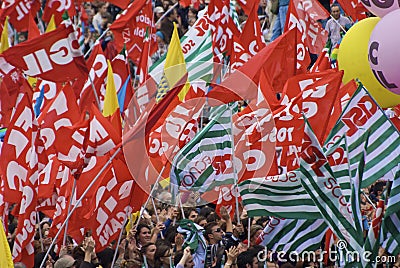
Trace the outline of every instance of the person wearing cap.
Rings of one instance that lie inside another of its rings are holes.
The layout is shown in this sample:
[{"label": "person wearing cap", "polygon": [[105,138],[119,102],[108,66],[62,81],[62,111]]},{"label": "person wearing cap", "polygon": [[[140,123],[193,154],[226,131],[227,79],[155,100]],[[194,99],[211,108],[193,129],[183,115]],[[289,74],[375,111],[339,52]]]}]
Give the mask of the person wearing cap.
[{"label": "person wearing cap", "polygon": [[[154,21],[157,22],[161,17],[164,13],[165,12],[163,7],[159,6],[157,6],[156,8],[155,6],[154,13]],[[158,26],[159,28],[159,24],[157,24],[156,27]]]}]

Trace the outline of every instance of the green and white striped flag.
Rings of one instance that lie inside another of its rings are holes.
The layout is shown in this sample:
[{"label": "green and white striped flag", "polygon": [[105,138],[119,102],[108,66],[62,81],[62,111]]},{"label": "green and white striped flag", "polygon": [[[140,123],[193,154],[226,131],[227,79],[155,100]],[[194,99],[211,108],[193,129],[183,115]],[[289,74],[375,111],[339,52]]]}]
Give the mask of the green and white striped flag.
[{"label": "green and white striped flag", "polygon": [[204,230],[203,228],[190,220],[186,219],[182,219],[179,223],[177,230],[177,232],[184,236],[184,241],[183,248],[189,246],[193,255],[193,260],[195,264],[195,267],[203,267],[204,261],[206,257],[206,250],[207,244],[203,234]]},{"label": "green and white striped flag", "polygon": [[390,236],[383,242],[382,246],[388,253],[394,256],[400,254],[400,244],[391,236]]},{"label": "green and white striped flag", "polygon": [[[355,177],[360,160],[363,153],[367,135],[369,136],[369,141],[366,149],[367,155],[365,162],[363,177],[360,188],[365,188],[379,179],[383,178],[393,180],[396,171],[397,165],[400,161],[400,137],[399,133],[385,114],[368,93],[366,89],[361,85],[356,91],[344,110],[340,118],[331,132],[325,143],[325,150],[327,151],[330,144],[335,143],[335,140],[346,134],[347,139],[349,162],[351,177]],[[347,168],[343,165],[343,169]]]},{"label": "green and white striped flag", "polygon": [[[196,22],[181,39],[180,41],[189,76],[189,81],[195,81],[200,79],[210,83],[213,72],[213,58],[211,32],[209,25],[210,24],[206,9],[205,9],[199,13],[199,17]],[[150,74],[158,84],[161,79],[163,73],[166,55],[165,55],[150,67]]]},{"label": "green and white striped flag", "polygon": [[342,193],[346,198],[349,202],[351,194],[350,171],[347,152],[346,143],[346,136],[342,135],[341,137],[337,137],[334,141],[330,143],[324,152],[327,158],[331,164],[331,166],[334,176],[341,187]]},{"label": "green and white striped flag", "polygon": [[[208,192],[218,186],[234,184],[233,168],[232,163],[232,136],[231,123],[232,113],[230,105],[223,105],[213,109],[211,113],[211,121],[187,144],[177,153],[173,161],[170,174],[171,184],[178,186],[183,190],[195,191],[201,193]],[[175,186],[173,194],[177,194],[177,190]]]},{"label": "green and white striped flag", "polygon": [[300,177],[302,185],[314,201],[315,204],[319,209],[322,216],[335,235],[348,243],[348,250],[362,253],[363,237],[359,236],[350,207],[341,191],[339,184],[335,179],[329,163],[323,153],[320,145],[307,120],[305,124],[302,151],[300,162],[300,171],[304,175]]},{"label": "green and white striped flag", "polygon": [[380,237],[380,235],[381,225],[384,213],[384,201],[380,199],[378,205],[377,203],[377,208],[375,212],[374,218],[371,223],[371,225],[364,243],[364,252],[369,252],[370,254],[368,258],[369,260],[362,258],[363,267],[375,267],[375,263],[372,261],[375,261],[379,253]]},{"label": "green and white striped flag", "polygon": [[398,171],[396,172],[396,176],[392,184],[384,217],[383,224],[383,228],[384,238],[392,237],[399,245],[400,243],[400,163],[398,166]]},{"label": "green and white striped flag", "polygon": [[272,217],[271,219],[258,238],[257,243],[263,246],[267,246],[268,249],[275,251],[281,251],[289,253],[294,252],[300,254],[305,251],[313,251],[321,247],[321,242],[327,229],[327,226],[323,219],[315,220],[283,219]]},{"label": "green and white striped flag", "polygon": [[302,174],[298,169],[289,173],[276,176],[270,176],[263,178],[255,178],[246,180],[239,184],[239,189],[242,201],[249,217],[264,216],[270,216],[289,219],[322,219],[319,209],[315,205],[313,200],[310,196],[304,189],[300,182]]}]

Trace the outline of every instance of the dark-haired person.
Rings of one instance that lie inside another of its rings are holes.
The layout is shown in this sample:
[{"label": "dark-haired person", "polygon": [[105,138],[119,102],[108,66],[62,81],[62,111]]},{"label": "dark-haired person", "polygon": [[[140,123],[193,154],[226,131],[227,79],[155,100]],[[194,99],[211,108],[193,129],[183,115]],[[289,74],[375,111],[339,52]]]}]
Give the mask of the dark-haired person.
[{"label": "dark-haired person", "polygon": [[161,244],[157,244],[157,246],[154,257],[155,261],[155,267],[160,268],[168,268],[172,266],[173,265],[174,257],[173,251],[171,247],[166,243],[159,243]]},{"label": "dark-haired person", "polygon": [[237,258],[237,267],[240,268],[258,268],[258,265],[257,252],[253,250],[247,250],[247,251],[240,253]]},{"label": "dark-haired person", "polygon": [[151,242],[151,230],[149,226],[145,224],[139,224],[136,230],[137,230],[135,236],[137,245],[139,250],[140,250],[142,246],[146,244]]},{"label": "dark-haired person", "polygon": [[331,5],[331,18],[326,24],[325,29],[328,31],[330,40],[331,40],[331,44],[332,48],[336,47],[337,44],[341,41],[342,37],[346,31],[350,28],[351,24],[351,23],[350,19],[346,17],[341,15],[340,11],[340,7],[338,4],[335,4]]},{"label": "dark-haired person", "polygon": [[151,268],[155,267],[155,257],[156,247],[155,243],[149,242],[151,243],[146,244],[142,247],[140,251],[143,257],[143,263],[145,263],[148,265],[145,267]]},{"label": "dark-haired person", "polygon": [[176,252],[174,260],[175,268],[193,268],[195,265],[189,246],[182,251]]}]

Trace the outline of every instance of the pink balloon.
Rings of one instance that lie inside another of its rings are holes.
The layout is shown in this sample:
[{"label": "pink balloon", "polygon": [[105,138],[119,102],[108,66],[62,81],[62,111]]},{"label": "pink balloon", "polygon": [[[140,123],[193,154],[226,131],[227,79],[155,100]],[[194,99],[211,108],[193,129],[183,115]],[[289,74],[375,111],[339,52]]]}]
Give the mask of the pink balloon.
[{"label": "pink balloon", "polygon": [[387,14],[397,9],[400,9],[400,0],[360,0],[367,9],[372,13],[381,18],[382,18]]},{"label": "pink balloon", "polygon": [[388,14],[378,22],[372,32],[369,42],[369,58],[370,66],[376,78],[383,86],[392,92],[400,95],[400,35],[398,29],[400,22],[400,9]]}]

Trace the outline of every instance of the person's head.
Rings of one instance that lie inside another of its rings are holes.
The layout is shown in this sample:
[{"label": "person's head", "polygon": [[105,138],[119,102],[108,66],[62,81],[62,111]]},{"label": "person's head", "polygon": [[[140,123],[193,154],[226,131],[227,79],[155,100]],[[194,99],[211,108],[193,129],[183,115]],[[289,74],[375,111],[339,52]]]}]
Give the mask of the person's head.
[{"label": "person's head", "polygon": [[[175,253],[174,263],[176,267],[181,260],[183,256],[183,251],[179,251]],[[184,265],[185,268],[193,268],[195,264],[194,265],[193,257],[190,255],[188,259],[186,261]]]},{"label": "person's head", "polygon": [[207,221],[205,217],[201,216],[197,216],[197,217],[194,222],[204,228],[207,223]]},{"label": "person's head", "polygon": [[200,209],[200,211],[199,215],[205,217],[206,219],[209,214],[210,216],[210,214],[215,212],[214,209],[208,206],[204,206],[204,207]]},{"label": "person's head", "polygon": [[223,235],[223,231],[222,230],[216,222],[209,222],[211,223],[207,223],[205,227],[205,236],[209,243],[211,244],[215,244],[222,240]]},{"label": "person's head", "polygon": [[156,250],[154,256],[155,262],[155,266],[158,267],[170,267],[172,261],[173,264],[174,258],[173,251],[171,247],[168,244],[164,243],[159,243],[161,244],[157,244]]},{"label": "person's head", "polygon": [[21,262],[18,262],[14,264],[14,268],[26,268],[26,265],[25,264]]},{"label": "person's head", "polygon": [[256,252],[251,250],[247,250],[239,254],[237,258],[237,267],[240,268],[258,268],[258,261]]},{"label": "person's head", "polygon": [[105,268],[111,268],[111,266],[114,254],[114,250],[112,248],[108,247],[103,250],[97,253],[97,256],[100,262],[102,267]]},{"label": "person's head", "polygon": [[331,5],[331,14],[333,18],[337,20],[338,19],[340,18],[340,9],[339,5],[335,4]]},{"label": "person's head", "polygon": [[22,43],[22,42],[26,41],[28,36],[27,37],[27,32],[19,32],[18,35],[18,43]]},{"label": "person's head", "polygon": [[156,245],[154,243],[150,242],[151,243],[148,243],[143,246],[142,247],[140,251],[141,251],[142,255],[146,257],[146,259],[152,262],[154,262],[154,260],[156,249]]},{"label": "person's head", "polygon": [[107,3],[100,3],[98,7],[98,12],[101,14],[105,14],[107,11],[108,6]]},{"label": "person's head", "polygon": [[192,7],[190,7],[188,11],[188,19],[193,18],[196,20],[197,18],[198,11],[194,8]]},{"label": "person's head", "polygon": [[137,228],[136,239],[137,243],[141,245],[143,245],[150,242],[151,238],[151,230],[148,225],[144,224],[139,224]]},{"label": "person's head", "polygon": [[176,8],[173,9],[166,15],[170,21],[177,21],[178,17],[178,12]]},{"label": "person's head", "polygon": [[185,216],[189,219],[193,221],[197,218],[198,214],[197,210],[195,208],[191,207],[187,208],[184,209]]},{"label": "person's head", "polygon": [[157,21],[164,13],[165,12],[163,7],[159,6],[157,6],[156,8],[155,6],[154,13],[155,17],[155,21]]},{"label": "person's head", "polygon": [[162,2],[163,8],[165,11],[169,9],[167,8],[171,5],[171,1],[169,0],[163,0]]},{"label": "person's head", "polygon": [[259,225],[252,225],[250,229],[250,244],[251,246],[256,245],[256,241],[259,235],[262,233],[263,227]]},{"label": "person's head", "polygon": [[55,268],[69,268],[76,267],[77,262],[76,261],[72,256],[68,255],[64,255],[64,256],[60,258],[55,262],[54,267]]},{"label": "person's head", "polygon": [[206,215],[207,222],[219,222],[221,218],[219,217],[217,213],[214,212],[210,213],[207,217]]}]

